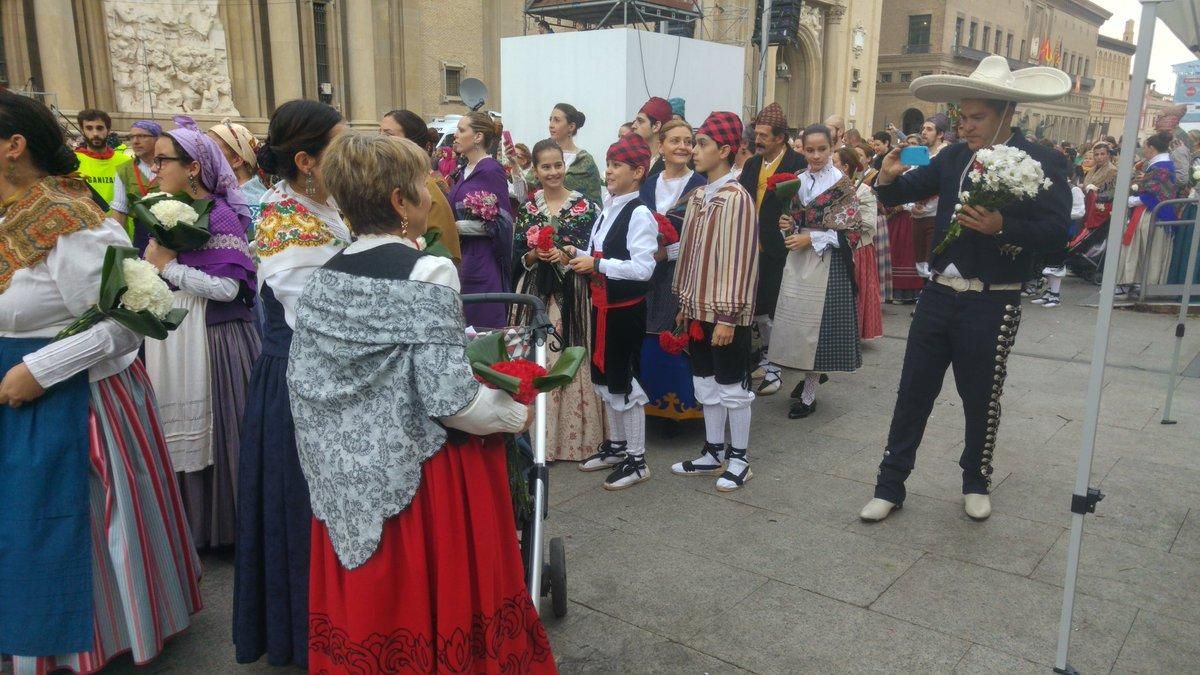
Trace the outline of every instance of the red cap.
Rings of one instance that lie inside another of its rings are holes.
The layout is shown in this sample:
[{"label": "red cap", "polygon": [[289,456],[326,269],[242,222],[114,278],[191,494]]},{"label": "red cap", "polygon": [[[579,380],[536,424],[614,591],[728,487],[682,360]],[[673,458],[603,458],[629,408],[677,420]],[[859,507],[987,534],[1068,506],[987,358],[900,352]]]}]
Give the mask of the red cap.
[{"label": "red cap", "polygon": [[640,166],[647,173],[650,167],[650,148],[644,139],[636,133],[630,132],[621,137],[618,141],[609,147],[606,157],[606,161],[625,163],[635,168]]},{"label": "red cap", "polygon": [[652,97],[640,108],[639,112],[646,114],[653,122],[658,122],[662,123],[671,120],[673,115],[673,111],[670,104],[666,99],[659,97]]}]

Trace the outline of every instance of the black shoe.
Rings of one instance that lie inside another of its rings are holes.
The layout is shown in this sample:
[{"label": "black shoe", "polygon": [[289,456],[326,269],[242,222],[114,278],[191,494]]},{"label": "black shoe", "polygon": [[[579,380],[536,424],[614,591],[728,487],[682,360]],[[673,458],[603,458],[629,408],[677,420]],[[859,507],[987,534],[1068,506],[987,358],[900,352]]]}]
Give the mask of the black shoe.
[{"label": "black shoe", "polygon": [[789,419],[797,419],[807,417],[814,413],[817,405],[815,400],[810,404],[805,404],[801,399],[792,403],[788,415]]},{"label": "black shoe", "polygon": [[[796,399],[800,399],[803,391],[804,381],[802,380],[792,391],[789,398]],[[818,384],[823,384],[827,382],[829,378],[826,374],[821,374],[818,380]]]}]

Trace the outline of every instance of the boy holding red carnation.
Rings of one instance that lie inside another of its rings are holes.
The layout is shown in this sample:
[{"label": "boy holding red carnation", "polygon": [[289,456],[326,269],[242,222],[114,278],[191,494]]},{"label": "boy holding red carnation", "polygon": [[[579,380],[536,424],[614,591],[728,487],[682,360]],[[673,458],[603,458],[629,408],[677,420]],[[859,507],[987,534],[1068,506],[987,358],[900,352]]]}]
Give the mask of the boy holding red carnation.
[{"label": "boy holding red carnation", "polygon": [[[704,411],[706,441],[699,458],[672,465],[673,474],[686,475],[720,475],[715,486],[722,492],[737,490],[753,476],[747,461],[752,403],[756,395],[750,390],[751,336],[759,268],[759,241],[754,198],[731,174],[732,162],[742,140],[743,126],[736,113],[714,111],[697,131],[693,157],[697,171],[707,175],[708,184],[691,195],[686,212],[683,239],[673,288],[680,298],[680,324],[687,320],[694,389]],[[730,444],[725,445],[728,424]]]}]

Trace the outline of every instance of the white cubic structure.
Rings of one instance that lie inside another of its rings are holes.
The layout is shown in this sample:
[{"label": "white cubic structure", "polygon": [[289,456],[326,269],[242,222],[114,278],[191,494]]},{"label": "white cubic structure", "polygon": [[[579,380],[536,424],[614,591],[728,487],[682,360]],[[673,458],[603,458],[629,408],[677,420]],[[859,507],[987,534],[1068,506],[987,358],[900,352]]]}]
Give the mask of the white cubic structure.
[{"label": "white cubic structure", "polygon": [[742,113],[744,81],[744,48],[724,44],[624,28],[506,37],[501,42],[501,110],[505,129],[511,132],[514,141],[530,145],[548,137],[548,120],[554,106],[561,102],[572,104],[587,116],[585,124],[576,137],[576,144],[593,155],[603,175],[605,152],[616,139],[619,125],[631,120],[649,96],[686,99],[686,118],[696,127],[715,109]]}]

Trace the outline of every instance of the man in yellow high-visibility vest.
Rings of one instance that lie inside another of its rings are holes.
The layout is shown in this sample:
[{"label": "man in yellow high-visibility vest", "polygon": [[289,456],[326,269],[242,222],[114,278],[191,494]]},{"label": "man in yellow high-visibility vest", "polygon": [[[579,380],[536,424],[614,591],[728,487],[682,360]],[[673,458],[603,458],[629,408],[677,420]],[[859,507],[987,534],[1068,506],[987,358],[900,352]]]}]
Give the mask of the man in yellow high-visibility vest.
[{"label": "man in yellow high-visibility vest", "polygon": [[124,185],[118,174],[123,165],[131,162],[130,158],[123,153],[115,152],[107,143],[111,125],[111,118],[106,112],[94,109],[85,109],[78,113],[77,120],[84,137],[84,144],[75,150],[80,162],[79,172],[97,193],[108,205],[111,215],[120,222],[124,222],[128,210],[126,191],[128,187]]}]

